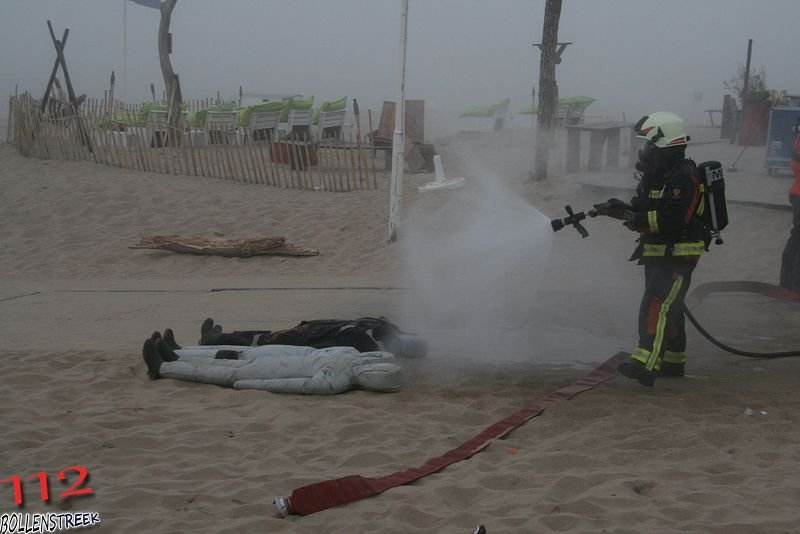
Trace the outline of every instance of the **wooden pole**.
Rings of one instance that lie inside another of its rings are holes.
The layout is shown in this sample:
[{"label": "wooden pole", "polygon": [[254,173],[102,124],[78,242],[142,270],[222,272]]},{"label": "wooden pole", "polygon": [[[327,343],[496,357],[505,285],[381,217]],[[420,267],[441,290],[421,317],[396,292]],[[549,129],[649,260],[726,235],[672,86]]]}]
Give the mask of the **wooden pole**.
[{"label": "wooden pole", "polygon": [[239,174],[236,168],[234,155],[232,151],[233,147],[227,128],[227,124],[221,121],[220,124],[221,131],[223,135],[223,139],[222,150],[225,156],[229,174],[231,180],[237,180]]},{"label": "wooden pole", "polygon": [[107,132],[106,144],[107,144],[111,156],[112,166],[122,167],[121,161],[119,159],[119,154],[117,150],[116,141],[116,131],[113,125]]},{"label": "wooden pole", "polygon": [[13,142],[14,116],[14,109],[15,99],[13,95],[9,95],[9,108],[7,124],[6,141],[9,144]]},{"label": "wooden pole", "polygon": [[259,159],[256,152],[255,142],[251,136],[243,136],[243,143],[245,150],[245,156],[248,160],[256,183],[263,183],[263,173],[261,168]]},{"label": "wooden pole", "polygon": [[[752,48],[753,40],[749,38],[748,43],[747,52],[746,63],[743,81],[742,97],[743,101],[748,97],[749,89],[749,79],[751,63]],[[745,104],[742,102],[742,106]]]},{"label": "wooden pole", "polygon": [[[78,130],[82,144],[86,146],[90,153],[94,154],[91,141],[82,122],[79,112],[80,103],[74,92],[64,56],[62,43],[56,39],[50,20],[48,20],[47,25],[55,48],[57,53],[57,60],[61,66],[67,88],[69,99],[74,111],[76,122],[77,120]],[[81,98],[85,98],[85,94]]]},{"label": "wooden pole", "polygon": [[739,103],[740,110],[736,121],[734,127],[730,142],[733,143],[740,142],[740,134],[744,116],[744,110],[749,92],[749,83],[751,62],[752,46],[752,39],[748,39],[747,55],[745,69],[743,75],[743,80],[742,91],[740,97],[741,102]]},{"label": "wooden pole", "polygon": [[[335,138],[331,136],[330,141],[331,145],[333,148],[333,152],[335,155],[336,168],[340,186],[340,190],[345,191],[345,183],[349,191],[349,184],[346,184],[346,175],[342,167],[342,158],[344,157],[339,149],[338,143],[335,142]],[[346,165],[346,159],[344,164]]]},{"label": "wooden pole", "polygon": [[377,176],[375,164],[374,132],[373,127],[372,116],[371,109],[368,109],[368,125],[370,133],[370,146],[369,151],[370,159],[372,163],[372,167],[373,185],[376,190],[377,188]]},{"label": "wooden pole", "polygon": [[304,140],[303,147],[306,165],[308,182],[309,183],[308,187],[313,190],[315,189],[313,174],[310,155],[309,148],[311,141],[308,134],[310,132],[304,132]]},{"label": "wooden pole", "polygon": [[[60,66],[60,58],[57,57],[54,64],[44,95],[41,102],[41,112],[44,113],[48,102],[50,93],[57,75],[59,64]],[[62,38],[60,42],[62,51],[63,51],[69,34],[69,30],[67,27],[64,31]]]},{"label": "wooden pole", "polygon": [[339,187],[337,171],[335,159],[335,150],[331,145],[329,137],[325,142],[327,170],[328,177],[330,184],[329,191],[339,192]]},{"label": "wooden pole", "polygon": [[267,151],[267,156],[269,156],[269,184],[275,186],[280,186],[279,181],[280,179],[274,159],[274,150],[273,141],[275,134],[275,130],[268,130],[267,137],[268,148]]},{"label": "wooden pole", "polygon": [[253,183],[252,176],[248,165],[247,164],[247,158],[243,155],[242,144],[239,137],[237,136],[235,130],[232,135],[234,136],[234,141],[233,146],[235,147],[235,151],[239,167],[240,167],[242,176],[242,181],[246,181],[248,183]]},{"label": "wooden pole", "polygon": [[254,163],[260,176],[260,183],[264,184],[268,184],[268,173],[264,159],[263,152],[261,149],[264,143],[257,143],[251,136],[249,143],[250,148],[254,158]]},{"label": "wooden pole", "polygon": [[317,154],[318,170],[320,182],[323,190],[330,190],[330,186],[327,179],[327,167],[325,157],[325,151],[322,138],[320,136],[315,142]]},{"label": "wooden pole", "polygon": [[360,116],[359,107],[356,99],[354,97],[353,102],[354,114],[356,125],[356,144],[358,155],[358,161],[359,181],[362,189],[364,188],[363,181],[363,173],[362,162],[364,155],[362,149],[362,134],[360,124]]},{"label": "wooden pole", "polygon": [[113,115],[113,108],[115,88],[115,74],[112,70],[110,81],[110,86],[108,100],[106,107],[107,109],[106,111],[108,115]]}]

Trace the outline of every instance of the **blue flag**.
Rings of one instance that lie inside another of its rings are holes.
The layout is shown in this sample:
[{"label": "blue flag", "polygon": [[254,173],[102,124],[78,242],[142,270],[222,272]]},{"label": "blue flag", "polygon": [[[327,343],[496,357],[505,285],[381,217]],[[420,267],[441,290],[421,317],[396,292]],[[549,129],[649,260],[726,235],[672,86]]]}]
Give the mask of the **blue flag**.
[{"label": "blue flag", "polygon": [[137,4],[147,7],[159,9],[161,8],[161,0],[129,0]]}]

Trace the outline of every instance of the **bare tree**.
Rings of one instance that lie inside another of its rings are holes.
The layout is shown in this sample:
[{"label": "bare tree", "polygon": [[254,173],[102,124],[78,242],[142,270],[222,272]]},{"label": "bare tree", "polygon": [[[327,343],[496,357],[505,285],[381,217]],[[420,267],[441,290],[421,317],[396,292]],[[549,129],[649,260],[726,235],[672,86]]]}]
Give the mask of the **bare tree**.
[{"label": "bare tree", "polygon": [[181,115],[182,97],[178,75],[174,71],[171,64],[170,55],[172,51],[172,42],[169,30],[172,13],[178,0],[164,0],[161,5],[161,16],[158,39],[160,63],[166,89],[168,108],[168,124],[166,144],[175,145],[180,144],[181,136],[176,132],[179,132]]},{"label": "bare tree", "polygon": [[549,150],[552,144],[555,127],[556,118],[557,96],[558,92],[555,74],[555,68],[557,55],[556,50],[558,39],[558,29],[562,3],[561,0],[546,0],[542,37],[539,80],[539,99],[535,156],[535,171],[534,180],[539,181],[547,179]]}]

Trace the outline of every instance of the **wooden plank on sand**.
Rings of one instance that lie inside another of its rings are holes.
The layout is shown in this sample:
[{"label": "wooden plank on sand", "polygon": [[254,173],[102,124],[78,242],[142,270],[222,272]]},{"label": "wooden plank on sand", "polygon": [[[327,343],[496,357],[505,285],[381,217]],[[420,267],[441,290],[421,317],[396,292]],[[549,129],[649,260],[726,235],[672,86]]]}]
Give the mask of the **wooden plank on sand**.
[{"label": "wooden plank on sand", "polygon": [[214,237],[210,238],[201,236],[183,237],[172,235],[156,235],[143,237],[138,244],[128,247],[134,249],[157,249],[189,254],[202,255],[216,255],[226,257],[249,257],[257,255],[315,256],[320,254],[318,250],[286,243],[285,237],[272,237],[245,239],[224,239]]}]

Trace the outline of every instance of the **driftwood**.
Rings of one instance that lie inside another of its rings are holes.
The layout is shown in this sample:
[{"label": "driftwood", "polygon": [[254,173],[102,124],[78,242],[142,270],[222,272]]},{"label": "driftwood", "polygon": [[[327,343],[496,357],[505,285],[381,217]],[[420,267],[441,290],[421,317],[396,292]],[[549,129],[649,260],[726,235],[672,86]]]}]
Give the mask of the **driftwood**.
[{"label": "driftwood", "polygon": [[145,249],[160,249],[181,253],[201,255],[217,255],[225,257],[249,257],[257,255],[318,256],[320,251],[291,244],[287,244],[284,237],[273,237],[246,239],[233,239],[211,238],[199,236],[191,237],[183,237],[171,235],[143,237],[137,245],[128,248]]}]

